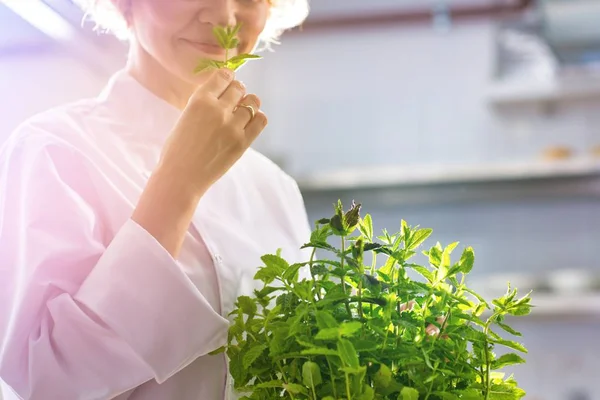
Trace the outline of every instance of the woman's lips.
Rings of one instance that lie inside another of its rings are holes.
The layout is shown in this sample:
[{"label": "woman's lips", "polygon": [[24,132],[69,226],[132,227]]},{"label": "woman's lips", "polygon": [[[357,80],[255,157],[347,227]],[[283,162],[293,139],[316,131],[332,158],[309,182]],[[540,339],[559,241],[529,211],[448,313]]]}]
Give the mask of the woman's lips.
[{"label": "woman's lips", "polygon": [[184,39],[185,42],[195,48],[195,49],[207,54],[219,56],[224,56],[226,50],[217,45],[213,44],[193,41]]}]

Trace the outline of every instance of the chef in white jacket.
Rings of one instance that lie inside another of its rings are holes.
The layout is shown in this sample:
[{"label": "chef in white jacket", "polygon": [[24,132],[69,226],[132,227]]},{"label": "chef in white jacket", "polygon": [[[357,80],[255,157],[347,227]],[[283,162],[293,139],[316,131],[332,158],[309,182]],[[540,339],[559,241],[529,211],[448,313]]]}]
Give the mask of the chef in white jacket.
[{"label": "chef in white jacket", "polygon": [[225,355],[207,355],[226,343],[229,314],[237,297],[260,286],[253,280],[261,255],[283,249],[282,256],[293,262],[307,259],[299,247],[309,239],[310,226],[296,182],[250,146],[268,123],[257,96],[251,93],[226,70],[197,74],[192,72],[200,57],[223,58],[224,53],[214,42],[212,27],[241,23],[240,44],[230,55],[248,52],[306,18],[306,0],[180,0],[80,0],[100,25],[130,40],[130,56],[124,69],[115,74],[100,95],[43,112],[20,125],[0,151],[0,376],[7,399],[80,400],[120,399],[143,400],[213,400],[232,398]]}]

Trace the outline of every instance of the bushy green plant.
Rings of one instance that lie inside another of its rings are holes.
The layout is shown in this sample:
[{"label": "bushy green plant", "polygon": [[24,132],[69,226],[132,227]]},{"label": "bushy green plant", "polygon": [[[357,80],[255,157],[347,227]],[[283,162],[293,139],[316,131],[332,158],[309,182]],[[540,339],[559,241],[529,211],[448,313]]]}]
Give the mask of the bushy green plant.
[{"label": "bushy green plant", "polygon": [[[230,371],[238,391],[247,392],[245,399],[344,399],[351,400],[394,399],[404,400],[503,399],[520,399],[525,393],[511,376],[507,378],[497,371],[507,366],[522,363],[524,359],[514,352],[497,357],[493,348],[500,345],[521,353],[528,352],[522,344],[501,337],[499,331],[516,336],[522,335],[505,323],[505,316],[526,316],[531,310],[529,294],[517,299],[517,291],[509,286],[505,295],[489,303],[465,285],[465,278],[474,266],[474,250],[468,246],[457,260],[451,261],[456,242],[443,247],[440,243],[422,252],[428,257],[428,266],[410,263],[433,230],[410,226],[402,220],[400,232],[390,234],[384,230],[381,235],[375,236],[370,215],[360,217],[360,205],[354,205],[345,213],[339,201],[332,217],[318,221],[305,248],[312,248],[312,256],[306,262],[290,264],[278,253],[265,255],[255,277],[264,284],[261,290],[255,290],[253,296],[240,296],[232,313],[234,321],[229,331],[229,343],[225,350],[230,360]],[[332,255],[331,259],[315,259],[316,248]],[[416,271],[422,279],[410,279],[408,270]],[[365,266],[365,255],[372,253],[372,262]],[[308,278],[299,273],[304,269],[310,273]]]}]

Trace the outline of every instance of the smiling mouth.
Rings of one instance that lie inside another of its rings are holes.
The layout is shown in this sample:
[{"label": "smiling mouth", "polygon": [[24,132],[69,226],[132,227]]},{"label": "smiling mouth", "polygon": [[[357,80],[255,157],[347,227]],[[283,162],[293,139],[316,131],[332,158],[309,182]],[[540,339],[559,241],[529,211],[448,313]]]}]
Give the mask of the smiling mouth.
[{"label": "smiling mouth", "polygon": [[183,39],[185,42],[196,49],[206,54],[216,55],[217,56],[221,56],[225,55],[225,49],[224,49],[218,45],[207,43],[197,42]]}]

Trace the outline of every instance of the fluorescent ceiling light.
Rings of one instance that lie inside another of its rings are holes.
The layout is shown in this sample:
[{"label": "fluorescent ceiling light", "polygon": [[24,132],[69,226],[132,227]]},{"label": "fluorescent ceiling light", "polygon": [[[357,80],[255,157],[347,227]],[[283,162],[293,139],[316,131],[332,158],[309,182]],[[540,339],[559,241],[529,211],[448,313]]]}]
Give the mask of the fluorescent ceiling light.
[{"label": "fluorescent ceiling light", "polygon": [[6,6],[26,21],[39,30],[50,37],[57,40],[71,40],[74,36],[74,28],[55,11],[41,0],[0,0]]}]

